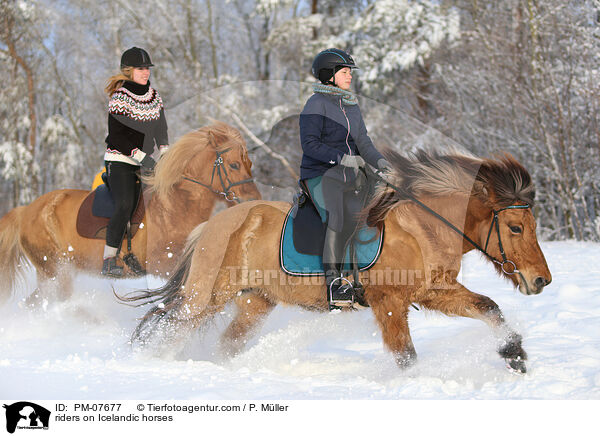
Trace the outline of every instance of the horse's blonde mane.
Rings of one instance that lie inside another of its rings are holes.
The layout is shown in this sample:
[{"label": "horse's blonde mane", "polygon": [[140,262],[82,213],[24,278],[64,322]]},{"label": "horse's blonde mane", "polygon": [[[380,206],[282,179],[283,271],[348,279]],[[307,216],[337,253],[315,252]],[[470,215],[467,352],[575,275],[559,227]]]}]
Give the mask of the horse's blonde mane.
[{"label": "horse's blonde mane", "polygon": [[456,150],[452,150],[446,154],[436,151],[428,151],[422,150],[407,156],[402,155],[392,150],[386,150],[384,154],[393,167],[391,174],[395,186],[399,188],[400,193],[388,186],[378,186],[373,199],[364,212],[370,225],[375,225],[383,221],[388,213],[401,202],[409,201],[409,197],[421,197],[428,196],[437,197],[455,195],[469,196],[476,195],[491,208],[501,208],[520,201],[533,206],[535,193],[533,184],[529,173],[515,158],[508,154],[500,155],[493,158],[481,158]]},{"label": "horse's blonde mane", "polygon": [[[184,175],[184,171],[190,161],[207,147],[211,147],[216,151],[221,151],[231,145],[233,140],[241,146],[245,144],[238,130],[223,122],[217,121],[210,125],[184,135],[170,147],[157,164],[153,175],[144,179],[150,191],[162,197],[169,196],[175,184],[181,181]],[[212,167],[212,161],[206,165]]]}]

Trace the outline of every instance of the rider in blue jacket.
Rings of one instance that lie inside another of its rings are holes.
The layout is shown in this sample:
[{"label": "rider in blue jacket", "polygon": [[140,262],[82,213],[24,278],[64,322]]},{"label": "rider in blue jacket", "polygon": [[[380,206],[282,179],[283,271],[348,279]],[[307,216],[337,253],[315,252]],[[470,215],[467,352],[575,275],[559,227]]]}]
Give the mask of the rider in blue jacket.
[{"label": "rider in blue jacket", "polygon": [[364,168],[366,163],[377,169],[386,171],[390,169],[390,165],[374,146],[369,136],[355,95],[349,91],[352,78],[352,70],[358,68],[350,55],[342,50],[332,48],[320,52],[313,61],[312,74],[321,82],[314,85],[314,93],[308,100],[300,116],[300,134],[303,151],[300,178],[305,183],[315,204],[327,226],[323,255],[323,264],[330,308],[347,306],[353,302],[352,286],[342,279],[342,269],[348,236],[353,234],[358,224],[357,215],[364,205],[368,190]]}]

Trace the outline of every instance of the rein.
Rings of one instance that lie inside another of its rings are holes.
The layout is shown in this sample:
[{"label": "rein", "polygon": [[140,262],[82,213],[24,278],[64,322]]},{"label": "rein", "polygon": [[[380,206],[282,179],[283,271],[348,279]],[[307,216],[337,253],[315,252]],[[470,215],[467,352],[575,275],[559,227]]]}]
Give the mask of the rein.
[{"label": "rein", "polygon": [[[486,241],[485,247],[482,247],[452,223],[416,198],[408,194],[404,193],[397,187],[387,181],[382,175],[381,171],[375,169],[373,172],[377,179],[385,183],[398,193],[415,203],[428,212],[437,218],[461,236],[490,260],[501,267],[502,272],[508,275],[519,274],[524,283],[526,282],[521,272],[517,269],[516,264],[512,261],[507,259],[501,239],[498,214],[502,211],[510,209],[529,209],[530,205],[511,205],[497,210],[493,210],[493,216]],[[488,245],[492,230],[495,225],[498,239],[499,250],[502,256],[502,262],[487,252]],[[510,265],[509,270],[504,266]]]},{"label": "rein", "polygon": [[[234,201],[240,203],[241,201],[231,189],[236,186],[253,182],[253,177],[236,182],[231,182],[223,159],[222,155],[231,150],[231,147],[220,151],[216,151],[216,158],[213,164],[213,167],[210,184],[206,184],[186,176],[183,177],[183,179],[200,185],[208,189],[215,194],[224,196],[225,200],[232,202]],[[221,185],[222,191],[216,190],[212,187],[216,173],[218,175]]]}]

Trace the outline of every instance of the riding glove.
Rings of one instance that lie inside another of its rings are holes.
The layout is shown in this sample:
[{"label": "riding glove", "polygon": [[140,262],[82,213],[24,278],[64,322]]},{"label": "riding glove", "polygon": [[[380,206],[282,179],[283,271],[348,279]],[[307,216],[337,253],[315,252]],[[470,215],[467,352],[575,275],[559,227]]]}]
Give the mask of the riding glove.
[{"label": "riding glove", "polygon": [[357,170],[360,168],[365,166],[365,162],[364,159],[360,156],[356,155],[352,155],[344,154],[340,162],[341,165],[346,167],[355,168],[353,169]]},{"label": "riding glove", "polygon": [[377,163],[378,168],[380,177],[386,182],[392,184],[396,182],[392,176],[393,172],[392,173],[393,168],[389,162],[387,160],[383,159],[379,159]]},{"label": "riding glove", "polygon": [[146,154],[144,158],[141,161],[142,168],[143,167],[151,170],[155,168],[156,163],[154,159],[148,154]]},{"label": "riding glove", "polygon": [[385,159],[379,159],[377,163],[378,169],[384,172],[391,172],[393,168],[389,162]]}]

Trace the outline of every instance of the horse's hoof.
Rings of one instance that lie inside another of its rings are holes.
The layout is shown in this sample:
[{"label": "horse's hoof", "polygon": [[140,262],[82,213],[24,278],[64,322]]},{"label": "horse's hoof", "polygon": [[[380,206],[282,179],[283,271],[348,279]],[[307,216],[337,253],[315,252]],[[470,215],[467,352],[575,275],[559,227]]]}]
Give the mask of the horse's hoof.
[{"label": "horse's hoof", "polygon": [[517,357],[515,358],[506,358],[505,360],[507,368],[510,372],[520,375],[523,375],[527,373],[526,364],[525,366],[525,361],[520,358],[521,357]]},{"label": "horse's hoof", "polygon": [[18,304],[20,308],[23,308],[36,310],[48,305],[48,301],[42,297],[40,290],[36,289],[35,291],[24,300],[23,300]]},{"label": "horse's hoof", "polygon": [[412,366],[416,364],[417,360],[417,356],[416,352],[414,348],[410,348],[404,352],[400,353],[395,353],[395,360],[398,366],[402,369],[407,369]]},{"label": "horse's hoof", "polygon": [[498,350],[499,355],[506,359],[517,359],[523,361],[527,359],[527,354],[522,347],[522,337],[516,333],[512,333],[503,341]]},{"label": "horse's hoof", "polygon": [[362,302],[354,301],[354,302],[351,307],[355,310],[358,311],[358,310],[362,310],[370,308],[371,307],[367,304]]}]

